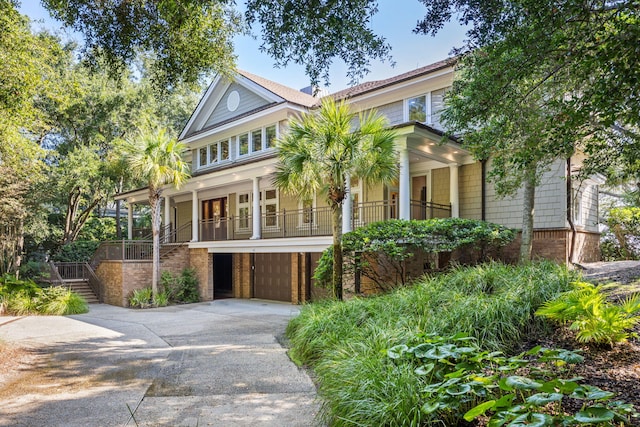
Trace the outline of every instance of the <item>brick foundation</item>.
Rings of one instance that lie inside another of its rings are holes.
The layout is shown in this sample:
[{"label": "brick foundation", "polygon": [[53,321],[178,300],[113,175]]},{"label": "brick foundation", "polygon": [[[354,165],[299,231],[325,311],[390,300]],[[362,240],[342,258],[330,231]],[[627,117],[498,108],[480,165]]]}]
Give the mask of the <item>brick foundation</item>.
[{"label": "brick foundation", "polygon": [[96,274],[100,279],[104,287],[104,302],[108,304],[124,307],[128,307],[128,299],[135,290],[151,286],[152,262],[148,261],[135,262],[109,261],[103,261],[96,270]]},{"label": "brick foundation", "polygon": [[213,258],[212,254],[209,254],[207,248],[189,249],[189,266],[195,269],[198,280],[199,293],[201,301],[208,301],[213,300],[214,296],[213,281]]},{"label": "brick foundation", "polygon": [[251,274],[251,254],[245,253],[241,253],[237,254],[233,254],[233,274],[232,272],[233,282],[232,286],[233,290],[233,294],[235,298],[243,298],[247,299],[253,297],[252,291]]},{"label": "brick foundation", "polygon": [[[550,229],[548,230],[534,230],[532,254],[532,259],[545,259],[554,261],[563,264],[568,264],[571,248],[572,232],[568,229]],[[599,244],[600,234],[581,231],[577,231],[573,260],[575,262],[593,262],[600,260],[600,253]],[[515,262],[518,260],[521,237],[519,232],[515,240],[502,250],[500,258],[507,262]]]}]

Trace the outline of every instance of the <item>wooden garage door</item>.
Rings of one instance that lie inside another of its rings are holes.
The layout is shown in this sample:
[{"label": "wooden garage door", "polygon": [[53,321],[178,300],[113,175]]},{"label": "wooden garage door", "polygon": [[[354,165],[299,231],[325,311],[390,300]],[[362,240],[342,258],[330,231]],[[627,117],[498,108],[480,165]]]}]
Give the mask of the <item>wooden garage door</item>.
[{"label": "wooden garage door", "polygon": [[256,253],[254,259],[254,296],[258,298],[281,301],[291,302],[291,254],[287,253],[270,253],[266,254]]}]

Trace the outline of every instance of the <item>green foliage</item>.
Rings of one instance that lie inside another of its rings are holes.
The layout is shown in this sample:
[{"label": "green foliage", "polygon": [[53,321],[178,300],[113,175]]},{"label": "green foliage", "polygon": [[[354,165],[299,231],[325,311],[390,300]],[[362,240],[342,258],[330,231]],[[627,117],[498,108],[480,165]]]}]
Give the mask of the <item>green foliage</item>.
[{"label": "green foliage", "polygon": [[511,266],[494,263],[472,267],[460,267],[450,273],[421,281],[411,287],[401,288],[384,295],[363,299],[357,298],[344,302],[328,301],[304,306],[300,314],[289,323],[287,333],[290,340],[290,357],[298,363],[310,366],[317,375],[320,395],[326,403],[322,411],[331,425],[420,425],[419,420],[426,419],[421,410],[423,402],[420,396],[424,383],[414,372],[415,368],[406,364],[395,364],[387,356],[387,350],[399,343],[409,345],[417,334],[453,335],[460,333],[474,337],[488,350],[508,351],[518,347],[523,339],[541,325],[532,314],[546,301],[569,289],[575,277],[563,267],[547,262],[517,266]]},{"label": "green foliage", "polygon": [[88,312],[88,306],[85,300],[79,295],[67,288],[61,287],[56,287],[42,288],[37,285],[31,280],[19,280],[10,275],[5,275],[0,278],[0,313],[5,313],[11,315],[62,315],[79,314]]},{"label": "green foliage", "polygon": [[314,1],[309,3],[285,2],[270,0],[248,0],[246,6],[246,18],[249,23],[258,22],[262,28],[263,49],[276,60],[276,66],[285,66],[291,62],[304,66],[313,86],[318,86],[321,78],[329,84],[329,69],[335,58],[341,59],[347,66],[347,74],[351,79],[352,84],[369,72],[370,59],[389,60],[391,48],[384,38],[373,33],[370,27],[372,18],[377,11],[377,3],[370,0],[352,0],[336,2],[324,2]]},{"label": "green foliage", "polygon": [[636,294],[626,299],[620,305],[609,302],[600,287],[587,282],[575,282],[574,289],[559,295],[556,299],[546,302],[541,308],[536,311],[537,315],[545,317],[560,323],[570,323],[570,329],[577,332],[576,337],[578,341],[591,344],[612,346],[617,343],[626,341],[629,337],[637,335],[633,332],[634,326],[640,322],[640,294]]},{"label": "green foliage", "polygon": [[228,2],[185,0],[179,2],[162,0],[138,2],[120,1],[74,0],[68,1],[44,0],[43,4],[54,17],[84,36],[89,61],[97,68],[106,64],[113,76],[119,75],[125,67],[133,61],[137,51],[151,52],[155,58],[153,65],[153,79],[160,89],[170,88],[181,82],[196,83],[203,74],[213,72],[228,73],[233,67],[235,60],[232,41],[235,34],[243,31],[241,16],[229,6]]},{"label": "green foliage", "polygon": [[[399,284],[406,284],[409,279],[404,263],[418,252],[433,254],[441,252],[450,252],[461,249],[468,253],[474,251],[479,254],[478,261],[486,261],[487,254],[496,254],[499,249],[513,240],[515,233],[506,227],[477,220],[454,218],[424,220],[390,220],[372,223],[345,234],[342,240],[342,248],[344,253],[350,256],[351,262],[344,267],[346,271],[359,271],[378,285],[381,290],[395,287],[398,283],[388,283],[388,276],[381,276],[381,267],[385,268],[397,277]],[[332,247],[324,252],[314,273],[314,279],[321,284],[329,283],[333,266],[332,259]]]},{"label": "green foliage", "polygon": [[[489,426],[515,425],[607,425],[632,424],[632,418],[640,415],[634,411],[632,406],[612,399],[614,395],[596,387],[580,383],[578,378],[562,379],[569,365],[582,362],[582,356],[567,350],[537,347],[509,358],[500,352],[483,351],[477,344],[476,340],[460,334],[448,337],[420,334],[405,344],[396,345],[387,350],[387,355],[396,366],[409,365],[418,379],[420,394],[420,423],[442,422],[446,425],[459,425],[463,419],[469,422],[479,417],[486,417]],[[581,410],[570,414],[562,404],[570,400],[581,401]]]},{"label": "green foliage", "polygon": [[152,289],[149,287],[146,288],[136,289],[132,292],[132,294],[129,298],[129,306],[133,308],[149,308],[153,306],[153,298]]},{"label": "green foliage", "polygon": [[159,292],[155,297],[153,301],[155,306],[158,307],[164,307],[168,305],[169,303],[169,297],[167,293],[165,292]]},{"label": "green foliage", "polygon": [[191,268],[185,268],[178,277],[167,271],[162,272],[160,279],[160,284],[164,292],[167,296],[169,302],[176,303],[191,303],[199,301],[198,281],[195,269]]},{"label": "green foliage", "polygon": [[435,2],[422,0],[428,12],[416,27],[416,32],[436,34],[453,17],[468,26],[466,48],[468,55],[460,74],[461,81],[454,83],[451,105],[455,111],[449,116],[457,134],[465,127],[465,142],[473,138],[472,151],[499,159],[496,175],[499,179],[510,178],[513,183],[530,162],[547,162],[558,157],[565,159],[579,149],[589,155],[583,171],[588,174],[594,170],[607,171],[609,166],[624,170],[621,175],[636,180],[640,165],[639,142],[640,107],[635,101],[636,83],[640,78],[639,58],[635,51],[640,34],[640,17],[637,1],[586,3],[580,0],[511,0],[492,2],[480,2],[473,0],[446,0]]},{"label": "green foliage", "polygon": [[41,301],[42,299],[42,314],[53,315],[62,315],[79,314],[88,312],[88,306],[86,301],[79,295],[67,288],[61,287],[50,287],[42,289]]},{"label": "green foliage", "polygon": [[42,262],[34,261],[30,261],[21,264],[19,277],[32,280],[37,281],[42,278],[47,276],[49,273],[48,266]]},{"label": "green foliage", "polygon": [[[332,212],[333,246],[333,259],[334,265],[332,281],[335,296],[342,299],[342,261],[341,238],[342,233],[341,208],[347,193],[347,183],[349,177],[361,179],[368,184],[391,182],[398,175],[397,156],[394,143],[395,131],[389,128],[385,117],[372,110],[365,114],[356,115],[344,100],[337,102],[329,97],[324,99],[319,110],[302,115],[299,119],[289,120],[289,130],[277,141],[278,161],[274,183],[282,191],[303,199],[308,199],[316,193],[325,194]],[[355,131],[352,125],[357,118],[359,126]]]},{"label": "green foliage", "polygon": [[0,5],[0,26],[2,33],[0,40],[0,110],[0,202],[0,274],[17,271],[24,252],[22,241],[24,231],[35,214],[39,211],[36,207],[45,194],[44,175],[44,151],[32,135],[40,135],[44,117],[37,105],[41,95],[52,91],[51,78],[52,64],[61,52],[61,48],[57,39],[46,34],[35,34],[31,32],[28,19],[19,13],[14,1],[1,0]]},{"label": "green foliage", "polygon": [[640,246],[638,240],[640,237],[640,208],[636,207],[621,207],[617,208],[612,208],[609,212],[607,220],[607,224],[610,230],[616,238],[618,244],[613,247],[619,249],[620,259],[636,259],[640,258]]},{"label": "green foliage", "polygon": [[117,238],[115,218],[91,216],[83,226],[78,235],[78,240],[93,241],[104,242],[102,241],[114,240]]},{"label": "green foliage", "polygon": [[52,256],[52,261],[65,262],[89,262],[101,242],[97,241],[75,241],[62,246],[61,246],[57,252]]}]

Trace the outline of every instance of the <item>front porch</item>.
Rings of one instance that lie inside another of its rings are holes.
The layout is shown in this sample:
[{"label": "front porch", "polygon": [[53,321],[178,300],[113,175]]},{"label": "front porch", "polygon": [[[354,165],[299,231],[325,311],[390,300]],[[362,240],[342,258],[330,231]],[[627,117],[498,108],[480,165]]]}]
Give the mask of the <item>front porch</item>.
[{"label": "front porch", "polygon": [[[328,236],[332,236],[332,213],[329,207],[292,210],[283,209],[277,212],[260,214],[260,221],[254,221],[254,215],[220,217],[209,219],[200,219],[194,229],[191,222],[181,226],[176,230],[174,224],[169,223],[161,230],[161,240],[164,241],[163,236],[171,236],[170,243],[185,242],[204,242],[236,240],[262,239],[268,239]],[[352,211],[346,220],[347,224],[342,223],[345,230],[352,230],[379,221],[398,218],[398,207],[396,201],[378,201],[360,203],[352,207]],[[422,220],[426,219],[451,217],[451,204],[442,204],[417,200],[410,200],[410,219]],[[129,237],[130,241],[143,234],[140,230],[130,227],[132,233]],[[261,228],[259,233],[254,232],[257,225]],[[141,239],[150,240],[150,235],[146,235]]]}]

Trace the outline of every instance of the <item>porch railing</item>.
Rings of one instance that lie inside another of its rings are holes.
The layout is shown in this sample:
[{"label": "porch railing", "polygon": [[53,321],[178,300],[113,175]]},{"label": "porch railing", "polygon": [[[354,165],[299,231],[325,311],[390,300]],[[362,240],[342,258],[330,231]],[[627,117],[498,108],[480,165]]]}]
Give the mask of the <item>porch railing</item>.
[{"label": "porch railing", "polygon": [[103,301],[103,287],[101,281],[96,275],[92,267],[87,262],[57,262],[51,266],[54,271],[55,269],[55,276],[63,285],[65,281],[82,280],[86,281],[98,299],[99,303]]},{"label": "porch railing", "polygon": [[[282,210],[278,212],[261,214],[261,239],[293,237],[327,236],[332,234],[332,224],[331,211],[329,207],[295,210]],[[253,219],[250,215],[204,220],[199,221],[199,240],[204,241],[243,240],[253,238]],[[375,222],[398,217],[398,208],[396,204],[388,201],[361,203],[353,207],[352,222],[352,227],[357,228]],[[411,204],[411,219],[445,218],[451,216],[451,206],[447,205],[413,200]]]},{"label": "porch railing", "polygon": [[118,241],[110,241],[102,242],[94,254],[90,263],[91,267],[95,269],[103,260],[118,260],[122,261],[133,260],[152,260],[152,255],[153,245],[152,241],[146,240],[122,240]]}]

